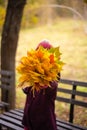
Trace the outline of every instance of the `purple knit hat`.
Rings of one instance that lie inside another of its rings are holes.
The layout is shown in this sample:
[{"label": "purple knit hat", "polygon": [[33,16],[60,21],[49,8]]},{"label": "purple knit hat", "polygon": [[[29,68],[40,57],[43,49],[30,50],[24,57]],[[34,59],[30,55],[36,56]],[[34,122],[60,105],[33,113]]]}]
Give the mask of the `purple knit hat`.
[{"label": "purple knit hat", "polygon": [[47,49],[53,48],[52,47],[52,46],[49,41],[45,40],[44,40],[40,42],[37,47],[36,50],[41,46]]}]

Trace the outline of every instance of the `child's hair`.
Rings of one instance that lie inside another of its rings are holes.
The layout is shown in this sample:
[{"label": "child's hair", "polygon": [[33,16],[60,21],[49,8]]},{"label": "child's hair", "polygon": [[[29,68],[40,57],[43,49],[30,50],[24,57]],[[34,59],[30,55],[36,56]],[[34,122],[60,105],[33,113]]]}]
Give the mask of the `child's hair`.
[{"label": "child's hair", "polygon": [[37,47],[36,50],[41,46],[47,49],[53,48],[52,47],[52,46],[48,40],[44,40],[40,42]]}]

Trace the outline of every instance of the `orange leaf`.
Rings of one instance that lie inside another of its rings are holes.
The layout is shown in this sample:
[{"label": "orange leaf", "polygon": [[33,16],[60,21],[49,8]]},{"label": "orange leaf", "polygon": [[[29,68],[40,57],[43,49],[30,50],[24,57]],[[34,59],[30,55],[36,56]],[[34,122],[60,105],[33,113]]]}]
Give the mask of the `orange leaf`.
[{"label": "orange leaf", "polygon": [[49,57],[50,59],[50,63],[54,63],[54,55],[52,53]]}]

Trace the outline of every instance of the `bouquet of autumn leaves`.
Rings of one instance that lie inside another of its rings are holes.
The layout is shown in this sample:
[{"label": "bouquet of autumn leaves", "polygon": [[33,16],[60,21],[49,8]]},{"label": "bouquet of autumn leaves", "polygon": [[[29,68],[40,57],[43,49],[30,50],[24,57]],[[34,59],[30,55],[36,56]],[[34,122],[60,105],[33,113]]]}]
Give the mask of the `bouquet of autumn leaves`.
[{"label": "bouquet of autumn leaves", "polygon": [[58,73],[60,73],[64,64],[60,59],[60,55],[61,55],[59,48],[59,47],[50,48],[49,50],[46,49],[41,46],[36,50],[32,50],[27,52],[27,56],[22,57],[19,64],[17,68],[18,73],[20,74],[19,81],[19,87],[22,87],[28,85],[28,86],[32,86],[32,90],[35,91],[35,90],[38,91],[41,89],[45,88],[49,86],[50,88],[50,81],[53,81],[58,80]]}]

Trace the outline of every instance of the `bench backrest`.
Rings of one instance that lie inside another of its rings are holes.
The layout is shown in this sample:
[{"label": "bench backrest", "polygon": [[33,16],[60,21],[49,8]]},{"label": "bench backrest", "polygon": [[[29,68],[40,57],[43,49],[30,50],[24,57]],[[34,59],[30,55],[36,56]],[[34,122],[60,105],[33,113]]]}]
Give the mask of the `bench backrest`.
[{"label": "bench backrest", "polygon": [[8,92],[11,87],[12,82],[13,78],[12,74],[13,75],[14,74],[10,71],[4,70],[1,70],[0,73],[0,89],[4,89],[2,88],[6,89],[6,95],[5,95],[7,99],[8,97]]},{"label": "bench backrest", "polygon": [[[62,102],[64,102],[70,104],[69,117],[69,122],[73,123],[74,113],[74,107],[75,105],[85,107],[87,108],[87,101],[86,103],[87,99],[87,82],[82,82],[69,80],[61,79],[58,87],[58,91],[57,89],[58,92],[56,100]],[[81,100],[81,98],[77,99],[76,100],[76,96],[79,96],[83,98],[83,97],[86,98],[86,101]],[[65,96],[61,96],[61,93],[65,94]],[[66,94],[68,95],[70,96],[66,96]]]},{"label": "bench backrest", "polygon": [[5,70],[1,70],[0,73],[0,88],[2,88],[9,89],[11,86],[12,78],[12,74],[14,74],[10,71]]}]

